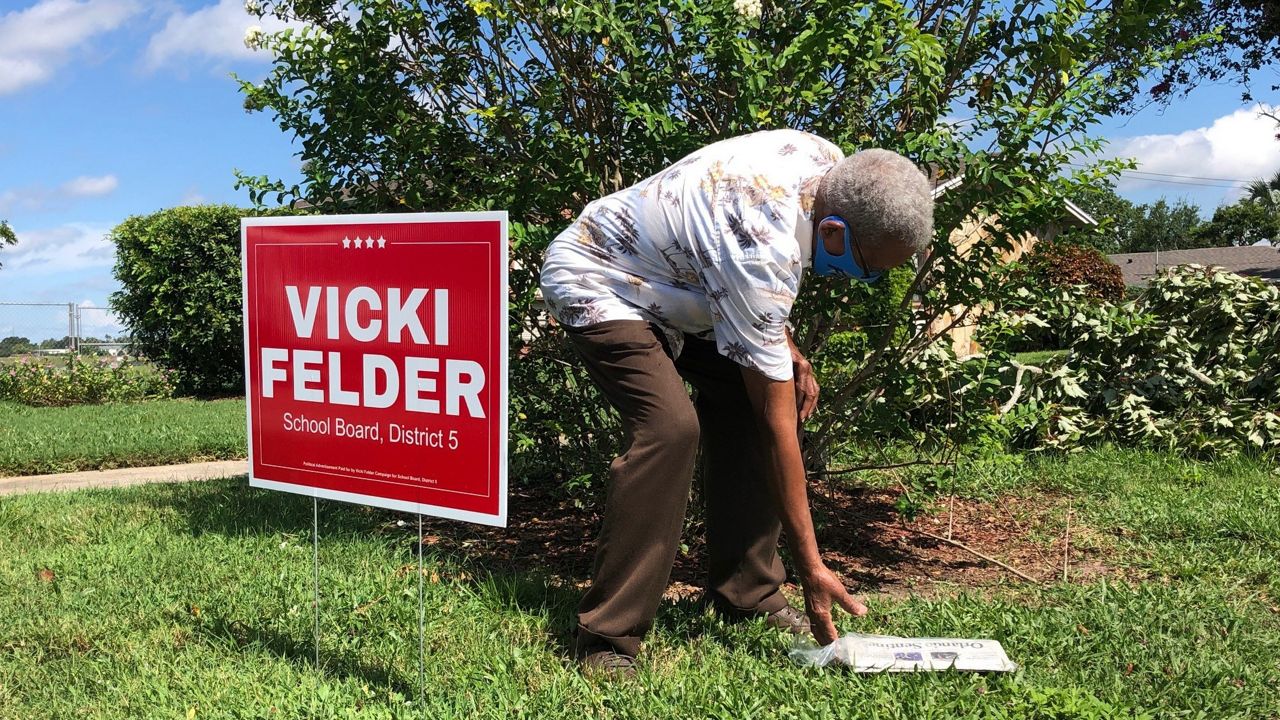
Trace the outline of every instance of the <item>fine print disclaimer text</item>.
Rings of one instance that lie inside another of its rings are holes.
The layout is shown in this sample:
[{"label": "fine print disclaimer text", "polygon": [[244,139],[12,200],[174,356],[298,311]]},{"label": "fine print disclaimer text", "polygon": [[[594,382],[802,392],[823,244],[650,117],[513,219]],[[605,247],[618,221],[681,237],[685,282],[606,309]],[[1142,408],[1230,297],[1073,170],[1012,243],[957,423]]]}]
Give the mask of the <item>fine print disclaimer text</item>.
[{"label": "fine print disclaimer text", "polygon": [[364,475],[392,481],[407,481],[432,485],[438,485],[439,481],[434,478],[426,478],[413,475],[372,470],[341,465],[328,464],[309,461],[303,461],[302,465],[308,469]]},{"label": "fine print disclaimer text", "polygon": [[283,429],[288,432],[354,439],[382,444],[387,443],[451,450],[457,450],[460,445],[459,432],[455,429],[446,430],[388,422],[384,424],[379,422],[364,424],[351,422],[339,416],[313,417],[285,412],[282,417]]}]

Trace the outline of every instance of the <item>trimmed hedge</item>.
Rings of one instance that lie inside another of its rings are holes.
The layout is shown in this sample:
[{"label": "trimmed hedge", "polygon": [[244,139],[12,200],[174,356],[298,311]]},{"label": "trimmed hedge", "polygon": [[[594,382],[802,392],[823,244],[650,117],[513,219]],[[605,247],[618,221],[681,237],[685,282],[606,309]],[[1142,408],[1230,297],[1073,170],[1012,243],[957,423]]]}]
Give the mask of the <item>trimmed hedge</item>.
[{"label": "trimmed hedge", "polygon": [[114,272],[123,288],[111,296],[111,306],[131,332],[133,350],[172,371],[177,393],[205,397],[242,394],[243,390],[243,330],[241,300],[240,218],[263,213],[226,204],[171,208],[147,215],[130,217],[113,230],[110,237],[118,252]]}]

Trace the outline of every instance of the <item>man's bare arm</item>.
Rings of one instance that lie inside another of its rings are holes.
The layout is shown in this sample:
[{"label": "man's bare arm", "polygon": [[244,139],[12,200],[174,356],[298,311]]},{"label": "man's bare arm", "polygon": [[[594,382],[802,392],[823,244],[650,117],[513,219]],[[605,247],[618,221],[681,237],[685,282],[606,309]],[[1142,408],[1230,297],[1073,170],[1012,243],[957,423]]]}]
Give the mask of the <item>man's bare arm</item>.
[{"label": "man's bare arm", "polygon": [[853,615],[866,615],[866,607],[850,596],[840,581],[824,564],[819,554],[807,497],[807,485],[797,434],[796,390],[794,381],[778,381],[770,379],[753,369],[743,368],[742,372],[748,395],[755,410],[763,437],[769,482],[805,594],[806,608],[815,638],[821,645],[829,644],[837,638],[831,612],[832,606],[837,604]]}]

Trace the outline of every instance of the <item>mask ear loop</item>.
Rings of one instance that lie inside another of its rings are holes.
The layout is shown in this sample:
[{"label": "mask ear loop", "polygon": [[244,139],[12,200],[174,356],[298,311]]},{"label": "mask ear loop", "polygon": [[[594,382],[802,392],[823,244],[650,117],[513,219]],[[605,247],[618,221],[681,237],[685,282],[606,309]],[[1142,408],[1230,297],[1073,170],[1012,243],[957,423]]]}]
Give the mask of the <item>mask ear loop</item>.
[{"label": "mask ear loop", "polygon": [[[844,251],[842,255],[833,255],[826,253],[832,257],[842,257],[845,255],[852,257],[851,232],[849,225],[840,215],[829,215],[823,218],[821,222],[825,222],[828,220],[833,220],[839,223],[843,229],[843,239]],[[819,235],[818,242],[824,242]]]},{"label": "mask ear loop", "polygon": [[874,276],[877,280],[879,275],[873,274],[867,265],[859,244],[856,249],[856,255],[854,252],[854,248],[851,243],[851,232],[846,224],[846,250],[851,253],[862,273],[862,279],[870,281]]},{"label": "mask ear loop", "polygon": [[881,275],[872,273],[868,267],[859,245],[856,250],[853,245],[850,224],[840,216],[832,216],[839,219],[844,228],[844,250],[854,262],[855,266],[861,271],[861,276],[859,279],[870,282],[874,282],[873,278],[878,280]]},{"label": "mask ear loop", "polygon": [[844,253],[851,259],[858,260],[858,266],[865,276],[866,269],[862,264],[859,257],[855,257],[852,244],[851,229],[849,223],[842,218],[839,219],[842,224],[844,229]]}]

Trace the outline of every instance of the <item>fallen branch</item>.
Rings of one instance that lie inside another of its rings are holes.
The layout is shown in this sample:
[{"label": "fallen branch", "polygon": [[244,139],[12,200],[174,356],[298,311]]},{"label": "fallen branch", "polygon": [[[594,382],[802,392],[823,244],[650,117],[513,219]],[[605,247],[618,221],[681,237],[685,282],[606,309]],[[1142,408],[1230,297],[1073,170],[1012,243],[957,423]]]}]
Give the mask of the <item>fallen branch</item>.
[{"label": "fallen branch", "polygon": [[1015,388],[1008,401],[999,408],[999,414],[1003,416],[1009,412],[1016,404],[1023,391],[1022,380],[1025,372],[1029,371],[1039,374],[1043,374],[1043,370],[1038,367],[1019,363],[1015,361],[1011,363],[1016,369],[1016,374],[1014,382]]},{"label": "fallen branch", "polygon": [[1001,567],[1031,583],[1042,586],[1044,583],[1001,561],[978,551],[956,540],[943,537],[924,530],[904,525],[905,529],[957,547],[970,553],[979,558]]},{"label": "fallen branch", "polygon": [[1068,581],[1068,574],[1070,547],[1070,527],[1072,508],[1068,507],[1067,511],[1064,535],[1064,561],[1062,579],[1064,583]]},{"label": "fallen branch", "polygon": [[1201,383],[1209,387],[1214,387],[1218,384],[1211,378],[1204,373],[1192,366],[1188,363],[1184,363],[1182,367],[1186,372]]},{"label": "fallen branch", "polygon": [[834,476],[869,470],[885,470],[920,465],[937,465],[941,466],[954,465],[954,462],[944,461],[920,460],[914,461],[884,465],[869,465],[844,468],[837,470],[829,470],[810,472],[810,476],[823,477]]}]

